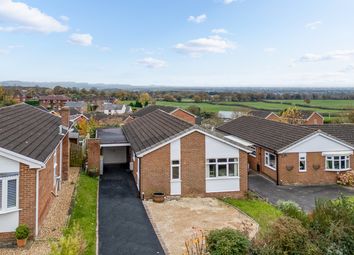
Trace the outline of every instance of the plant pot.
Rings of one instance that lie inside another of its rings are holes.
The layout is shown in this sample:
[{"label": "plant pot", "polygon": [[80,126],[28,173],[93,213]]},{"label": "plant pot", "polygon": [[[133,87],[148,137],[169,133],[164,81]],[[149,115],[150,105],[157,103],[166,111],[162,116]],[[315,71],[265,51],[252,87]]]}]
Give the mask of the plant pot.
[{"label": "plant pot", "polygon": [[166,195],[162,192],[156,192],[154,193],[153,194],[153,201],[157,203],[161,203],[164,202],[165,196]]},{"label": "plant pot", "polygon": [[27,239],[17,239],[17,246],[20,248],[25,247],[27,242]]}]

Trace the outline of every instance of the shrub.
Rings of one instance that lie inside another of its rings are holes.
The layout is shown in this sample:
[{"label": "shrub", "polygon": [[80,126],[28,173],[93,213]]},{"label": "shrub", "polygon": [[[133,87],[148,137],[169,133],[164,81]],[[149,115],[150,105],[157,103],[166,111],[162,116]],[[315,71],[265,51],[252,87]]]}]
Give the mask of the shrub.
[{"label": "shrub", "polygon": [[279,200],[277,203],[277,208],[284,213],[284,215],[288,216],[292,218],[297,219],[305,226],[307,226],[309,222],[309,219],[307,215],[301,208],[298,204],[292,201],[285,201]]},{"label": "shrub", "polygon": [[247,254],[250,247],[250,242],[245,235],[238,231],[233,229],[227,228],[216,230],[211,230],[206,239],[207,241],[207,249],[211,255],[240,255]]},{"label": "shrub", "polygon": [[202,230],[194,229],[194,232],[191,238],[185,241],[185,249],[186,251],[182,254],[185,255],[207,255],[206,240],[204,232]]},{"label": "shrub", "polygon": [[264,234],[263,239],[256,243],[255,253],[264,255],[268,254],[281,255],[285,254],[292,255],[311,255],[320,254],[319,250],[316,245],[312,244],[310,237],[309,231],[303,226],[299,220],[287,216],[283,216],[274,222],[268,232]]},{"label": "shrub", "polygon": [[338,176],[338,178],[337,183],[343,185],[350,186],[354,187],[354,170],[350,171],[344,173],[340,173]]},{"label": "shrub", "polygon": [[16,234],[15,232],[16,239],[21,240],[23,239],[27,239],[29,237],[30,231],[29,227],[25,224],[20,224],[16,229]]},{"label": "shrub", "polygon": [[80,255],[84,253],[86,245],[81,231],[78,225],[75,225],[70,233],[66,236],[61,238],[58,243],[53,243],[51,247],[51,251],[50,255]]}]

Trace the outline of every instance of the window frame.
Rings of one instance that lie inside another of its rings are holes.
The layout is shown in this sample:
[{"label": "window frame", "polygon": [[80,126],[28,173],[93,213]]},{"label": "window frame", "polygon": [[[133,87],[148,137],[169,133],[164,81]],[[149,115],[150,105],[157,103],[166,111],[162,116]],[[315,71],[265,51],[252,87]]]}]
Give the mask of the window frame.
[{"label": "window frame", "polygon": [[[0,203],[1,201],[0,210],[0,214],[4,214],[10,212],[16,211],[19,210],[19,176],[16,172],[16,174],[7,176],[0,177],[1,187],[2,188],[1,193],[1,198]],[[15,180],[16,182],[16,205],[12,207],[8,207],[8,182],[12,180]]]},{"label": "window frame", "polygon": [[[307,153],[299,153],[299,165],[298,163],[299,168],[299,172],[306,172],[307,170]],[[303,160],[304,162],[304,169],[301,169],[301,165],[300,165]]]},{"label": "window frame", "polygon": [[[170,180],[173,181],[181,181],[181,165],[180,160],[171,160],[171,164],[170,173],[171,175]],[[173,169],[174,167],[178,167],[178,173],[179,177],[178,179],[174,178],[173,177]],[[178,161],[178,163],[173,163],[174,161]]]},{"label": "window frame", "polygon": [[[265,151],[265,156],[264,165],[272,170],[276,171],[277,169],[277,155],[267,151]],[[270,163],[270,157],[271,155],[274,156],[274,162],[275,162],[274,166],[271,166]]]},{"label": "window frame", "polygon": [[[346,171],[351,170],[350,161],[350,155],[330,155],[325,156],[325,170],[328,171],[336,171],[334,172]],[[335,168],[335,162],[337,161],[335,158],[335,157],[339,157],[338,162],[339,168]],[[344,160],[345,168],[342,168],[342,157],[344,157]],[[332,166],[332,168],[327,167],[329,166],[328,162],[331,162]],[[331,160],[328,159],[331,158]]]},{"label": "window frame", "polygon": [[[215,179],[236,178],[240,178],[239,159],[240,158],[236,157],[230,158],[227,157],[223,158],[210,158],[206,159],[206,178],[214,180]],[[222,176],[219,176],[219,166],[226,166],[226,175]],[[215,167],[215,177],[211,176],[210,175],[210,165],[214,165]],[[231,164],[235,166],[234,169],[234,175],[230,175],[230,166]]]}]

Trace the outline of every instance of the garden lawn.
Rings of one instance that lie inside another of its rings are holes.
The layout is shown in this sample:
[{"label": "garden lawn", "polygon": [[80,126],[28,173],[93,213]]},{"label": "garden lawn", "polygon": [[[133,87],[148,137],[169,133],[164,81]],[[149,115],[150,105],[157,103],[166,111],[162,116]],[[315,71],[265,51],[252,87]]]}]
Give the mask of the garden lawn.
[{"label": "garden lawn", "polygon": [[239,209],[248,215],[256,221],[260,226],[261,232],[265,231],[272,223],[282,215],[282,212],[270,204],[264,201],[256,199],[241,199],[227,198],[223,201]]},{"label": "garden lawn", "polygon": [[96,254],[96,226],[97,204],[97,198],[98,178],[90,177],[81,172],[79,181],[76,192],[74,206],[72,212],[68,228],[65,233],[68,235],[73,228],[75,223],[79,225],[86,243],[85,255],[92,255]]}]

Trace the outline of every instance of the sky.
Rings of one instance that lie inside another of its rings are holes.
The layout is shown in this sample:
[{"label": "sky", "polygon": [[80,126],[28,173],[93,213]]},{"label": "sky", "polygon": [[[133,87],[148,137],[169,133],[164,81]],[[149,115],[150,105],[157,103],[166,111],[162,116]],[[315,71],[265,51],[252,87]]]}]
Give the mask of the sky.
[{"label": "sky", "polygon": [[191,86],[293,86],[354,86],[354,0],[149,0],[70,0],[0,0],[0,81],[9,80],[57,82],[64,81],[142,85]]}]

